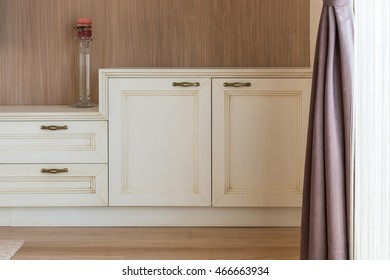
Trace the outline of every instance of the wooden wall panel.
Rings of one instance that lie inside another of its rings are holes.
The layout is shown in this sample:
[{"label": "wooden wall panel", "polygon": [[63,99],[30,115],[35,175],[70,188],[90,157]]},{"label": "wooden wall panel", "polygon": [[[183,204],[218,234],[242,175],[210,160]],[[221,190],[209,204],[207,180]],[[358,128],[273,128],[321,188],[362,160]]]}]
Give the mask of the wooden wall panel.
[{"label": "wooden wall panel", "polygon": [[309,42],[309,0],[0,0],[0,105],[27,104],[71,104],[77,100],[78,80],[77,60],[78,46],[76,41],[72,40],[74,23],[78,17],[92,17],[95,40],[92,44],[92,99],[97,102],[98,90],[98,69],[105,67],[304,67],[310,65]]}]

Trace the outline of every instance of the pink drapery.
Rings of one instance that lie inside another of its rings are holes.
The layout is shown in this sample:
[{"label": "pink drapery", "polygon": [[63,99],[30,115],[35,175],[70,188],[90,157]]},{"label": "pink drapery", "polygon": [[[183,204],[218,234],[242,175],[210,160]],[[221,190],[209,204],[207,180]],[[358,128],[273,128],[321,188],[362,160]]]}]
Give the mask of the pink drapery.
[{"label": "pink drapery", "polygon": [[302,217],[301,248],[301,259],[349,259],[349,219],[350,195],[351,115],[353,64],[353,40],[354,34],[353,11],[353,0],[324,0],[317,40],[313,77],[305,169]]}]

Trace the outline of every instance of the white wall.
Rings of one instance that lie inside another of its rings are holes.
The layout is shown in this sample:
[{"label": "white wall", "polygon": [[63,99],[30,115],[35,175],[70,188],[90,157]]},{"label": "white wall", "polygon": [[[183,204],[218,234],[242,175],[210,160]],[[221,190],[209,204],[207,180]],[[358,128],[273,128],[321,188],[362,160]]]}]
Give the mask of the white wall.
[{"label": "white wall", "polygon": [[354,99],[355,117],[355,220],[354,239],[355,259],[390,259],[390,165],[390,84],[389,80],[390,74],[390,22],[389,18],[390,10],[390,0],[360,0],[355,2],[355,20],[356,24],[355,37],[356,70]]}]

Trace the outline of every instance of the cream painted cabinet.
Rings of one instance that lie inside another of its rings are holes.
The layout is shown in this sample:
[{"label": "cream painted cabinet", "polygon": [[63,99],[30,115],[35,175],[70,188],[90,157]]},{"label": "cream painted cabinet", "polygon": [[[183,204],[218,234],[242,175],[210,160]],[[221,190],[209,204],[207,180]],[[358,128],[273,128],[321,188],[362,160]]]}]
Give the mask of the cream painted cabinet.
[{"label": "cream painted cabinet", "polygon": [[165,77],[131,77],[131,73],[123,77],[111,77],[106,81],[109,99],[109,163],[109,190],[111,206],[204,206],[227,207],[301,207],[302,183],[310,86],[311,79],[305,78],[248,78],[244,76],[230,78],[214,77],[208,73],[198,76],[173,78],[168,71],[163,73]]},{"label": "cream painted cabinet", "polygon": [[0,106],[0,225],[101,226],[299,226],[301,214],[300,207],[311,76],[311,69],[214,69],[161,69],[100,69],[99,107],[82,109],[65,106]]},{"label": "cream painted cabinet", "polygon": [[108,206],[108,149],[107,122],[101,114],[94,108],[85,109],[71,108],[67,106],[0,106],[0,207],[66,207],[89,206]]},{"label": "cream painted cabinet", "polygon": [[276,207],[301,206],[302,183],[307,125],[307,120],[310,91],[310,79],[256,79],[240,78],[238,79],[213,79],[212,106],[212,139],[213,177],[212,188],[213,206],[252,207],[258,206],[265,207]]},{"label": "cream painted cabinet", "polygon": [[110,146],[109,185],[110,205],[119,206],[211,206],[211,79],[207,78],[190,79],[160,78],[113,78],[108,81],[109,97],[109,124]]}]

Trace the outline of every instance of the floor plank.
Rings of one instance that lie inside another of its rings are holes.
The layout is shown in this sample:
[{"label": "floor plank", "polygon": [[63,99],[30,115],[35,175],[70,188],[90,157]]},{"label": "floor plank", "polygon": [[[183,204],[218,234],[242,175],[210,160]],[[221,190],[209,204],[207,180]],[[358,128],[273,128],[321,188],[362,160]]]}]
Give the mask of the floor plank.
[{"label": "floor plank", "polygon": [[218,259],[260,259],[291,260],[299,258],[299,228],[160,228],[134,228],[130,227],[80,228],[66,227],[62,228],[46,227],[0,227],[0,239],[25,240],[25,244],[12,259],[23,260],[59,260],[128,260],[167,259],[180,260],[203,259],[207,260]]}]

